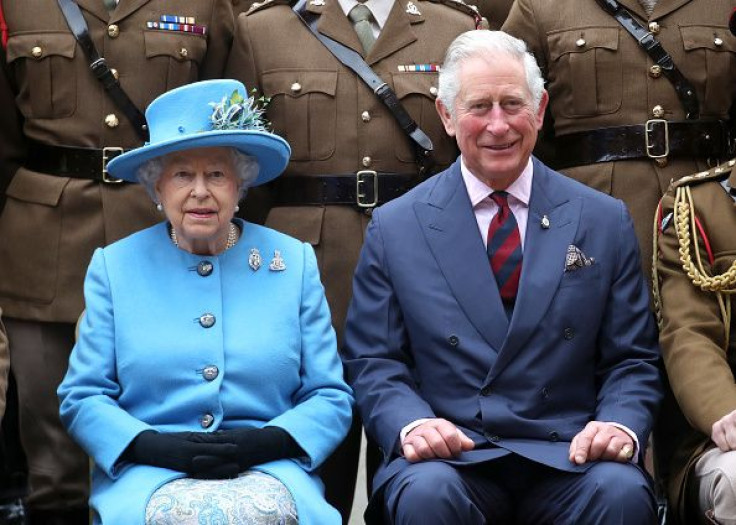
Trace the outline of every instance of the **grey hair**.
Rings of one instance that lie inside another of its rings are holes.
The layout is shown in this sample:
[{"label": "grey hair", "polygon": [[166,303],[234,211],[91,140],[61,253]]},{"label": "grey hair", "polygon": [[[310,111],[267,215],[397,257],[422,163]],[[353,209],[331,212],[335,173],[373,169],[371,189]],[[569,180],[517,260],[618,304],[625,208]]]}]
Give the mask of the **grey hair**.
[{"label": "grey hair", "polygon": [[438,98],[452,116],[454,116],[455,104],[460,88],[459,71],[464,61],[470,58],[480,57],[489,60],[493,60],[504,54],[523,63],[528,89],[531,94],[534,111],[538,111],[544,91],[544,81],[539,67],[534,57],[528,52],[526,44],[521,40],[501,31],[472,30],[459,35],[448,47],[445,58],[440,70],[438,82]]},{"label": "grey hair", "polygon": [[[232,154],[235,173],[240,182],[238,189],[238,201],[243,198],[257,177],[259,171],[259,167],[258,163],[254,157],[247,155],[234,148],[228,147]],[[155,191],[156,184],[163,172],[165,156],[151,159],[140,166],[137,171],[137,178],[154,202],[157,202]]]}]

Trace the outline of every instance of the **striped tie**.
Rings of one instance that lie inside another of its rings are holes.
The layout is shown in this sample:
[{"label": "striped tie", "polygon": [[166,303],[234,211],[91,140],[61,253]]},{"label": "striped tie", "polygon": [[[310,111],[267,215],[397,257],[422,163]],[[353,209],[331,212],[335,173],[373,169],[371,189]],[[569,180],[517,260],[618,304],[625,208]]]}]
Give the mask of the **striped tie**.
[{"label": "striped tie", "polygon": [[499,210],[490,222],[487,239],[487,252],[492,270],[496,279],[501,297],[505,304],[512,304],[515,300],[518,288],[522,264],[522,253],[520,236],[516,220],[508,205],[508,193],[504,191],[496,191],[489,196],[498,205]]}]

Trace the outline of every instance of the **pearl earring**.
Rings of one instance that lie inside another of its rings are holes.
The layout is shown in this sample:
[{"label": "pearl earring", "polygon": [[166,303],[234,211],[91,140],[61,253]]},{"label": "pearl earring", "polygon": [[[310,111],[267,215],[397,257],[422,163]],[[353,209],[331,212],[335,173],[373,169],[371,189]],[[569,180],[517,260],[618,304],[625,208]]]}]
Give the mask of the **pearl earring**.
[{"label": "pearl earring", "polygon": [[237,213],[240,209],[239,205],[236,205],[235,208],[235,212]]},{"label": "pearl earring", "polygon": [[164,211],[163,210],[163,205],[159,202],[160,203],[156,203],[156,209],[160,212]]}]

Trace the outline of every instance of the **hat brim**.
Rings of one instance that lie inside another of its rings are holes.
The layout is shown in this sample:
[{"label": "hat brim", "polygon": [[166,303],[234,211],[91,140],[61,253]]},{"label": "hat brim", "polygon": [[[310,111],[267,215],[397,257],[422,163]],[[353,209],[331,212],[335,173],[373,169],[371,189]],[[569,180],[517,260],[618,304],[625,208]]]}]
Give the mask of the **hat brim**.
[{"label": "hat brim", "polygon": [[138,182],[137,172],[141,165],[150,160],[170,153],[198,148],[217,147],[232,147],[244,154],[255,158],[259,166],[258,175],[251,187],[266,183],[280,175],[287,166],[291,151],[289,144],[279,136],[266,132],[247,130],[206,131],[205,132],[146,145],[117,156],[108,163],[107,170],[110,176],[132,182]]}]

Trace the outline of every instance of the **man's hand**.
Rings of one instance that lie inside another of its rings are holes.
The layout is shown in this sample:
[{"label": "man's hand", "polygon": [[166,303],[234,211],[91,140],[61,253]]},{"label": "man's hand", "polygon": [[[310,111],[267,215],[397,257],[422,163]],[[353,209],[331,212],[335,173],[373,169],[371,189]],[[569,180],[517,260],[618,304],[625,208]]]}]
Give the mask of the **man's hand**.
[{"label": "man's hand", "polygon": [[736,450],[736,411],[732,411],[731,413],[727,414],[713,424],[712,429],[711,438],[721,451],[725,452],[733,450]]},{"label": "man's hand", "polygon": [[601,460],[608,461],[627,462],[633,457],[634,443],[631,437],[625,431],[611,424],[595,421],[590,421],[585,428],[573,438],[569,451],[569,458],[571,462],[581,465],[589,461],[596,461]]},{"label": "man's hand", "polygon": [[436,418],[425,422],[410,431],[404,439],[402,446],[404,457],[410,462],[417,462],[437,458],[447,459],[457,457],[461,452],[471,450],[475,447],[473,441],[454,425],[445,419]]}]

